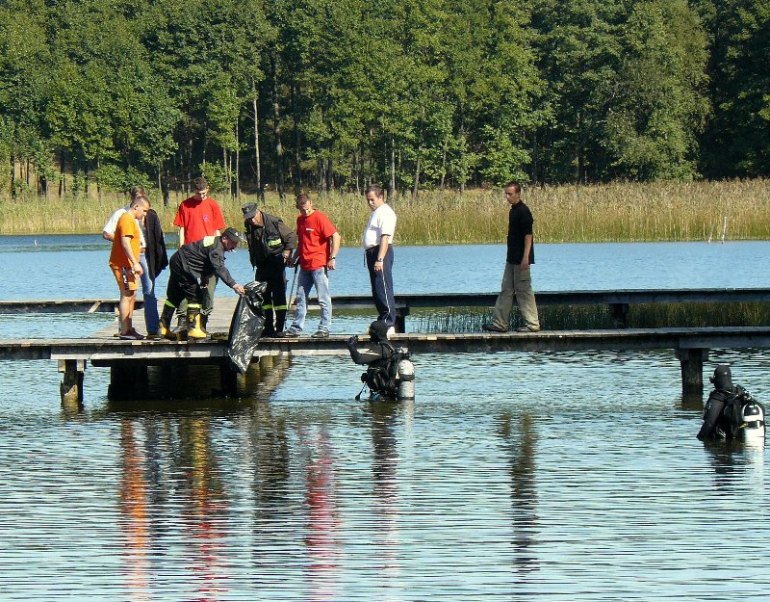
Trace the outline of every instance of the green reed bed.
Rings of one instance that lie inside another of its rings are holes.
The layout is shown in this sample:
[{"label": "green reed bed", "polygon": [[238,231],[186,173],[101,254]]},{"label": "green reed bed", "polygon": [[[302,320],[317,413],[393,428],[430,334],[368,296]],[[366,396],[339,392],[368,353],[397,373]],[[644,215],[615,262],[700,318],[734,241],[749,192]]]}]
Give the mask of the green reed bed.
[{"label": "green reed bed", "polygon": [[[748,181],[625,183],[585,186],[551,186],[526,188],[523,197],[535,215],[535,237],[540,242],[675,241],[721,239],[723,235],[729,240],[770,239],[770,180],[757,179]],[[462,194],[456,191],[426,191],[413,198],[409,195],[398,195],[391,201],[398,215],[397,244],[443,244],[496,243],[504,241],[507,225],[507,207],[501,190],[469,190]],[[26,196],[18,199],[0,198],[0,234],[98,233],[112,211],[126,202],[126,195],[110,193],[97,197],[49,197]],[[362,195],[349,193],[312,194],[316,207],[331,216],[347,245],[356,245],[369,211]],[[293,225],[296,215],[293,196],[281,200],[276,193],[269,193],[262,207]],[[214,194],[222,206],[228,224],[240,224],[240,205],[257,200],[255,195],[242,195],[240,199]],[[151,200],[167,231],[172,231],[176,207],[185,194],[172,194],[168,208],[164,207],[157,193],[151,193]]]},{"label": "green reed bed", "polygon": [[[627,317],[627,328],[704,327],[709,326],[760,326],[770,324],[770,304],[759,302],[748,303],[638,304],[630,307]],[[408,319],[410,331],[433,333],[470,333],[482,331],[482,324],[491,320],[491,310],[475,308],[452,308],[447,310],[414,312]],[[608,306],[540,306],[539,313],[542,330],[566,330],[609,329],[618,327]],[[515,307],[508,326],[512,329],[522,325],[521,317]]]}]

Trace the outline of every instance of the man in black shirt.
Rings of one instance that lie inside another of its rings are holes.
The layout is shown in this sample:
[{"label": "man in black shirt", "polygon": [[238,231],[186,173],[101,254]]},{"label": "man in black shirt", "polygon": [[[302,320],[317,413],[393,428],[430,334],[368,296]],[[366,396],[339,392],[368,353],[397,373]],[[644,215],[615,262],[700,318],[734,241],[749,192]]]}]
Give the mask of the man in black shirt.
[{"label": "man in black shirt", "polygon": [[494,332],[507,332],[514,296],[519,307],[524,324],[516,330],[522,332],[536,332],[540,330],[537,308],[531,282],[530,264],[534,264],[533,218],[529,209],[521,200],[521,185],[517,182],[510,182],[504,187],[506,200],[510,204],[506,263],[500,292],[497,299],[491,322],[483,325],[484,330]]},{"label": "man in black shirt", "polygon": [[160,322],[160,334],[166,338],[177,340],[177,333],[172,332],[170,326],[175,309],[184,299],[188,301],[187,322],[187,337],[201,339],[206,337],[206,333],[201,324],[201,309],[207,284],[210,277],[215,276],[240,295],[244,295],[244,288],[234,280],[224,264],[226,252],[234,250],[243,239],[239,232],[233,228],[228,228],[219,236],[208,236],[196,242],[182,245],[169,261],[170,271],[166,300]]}]

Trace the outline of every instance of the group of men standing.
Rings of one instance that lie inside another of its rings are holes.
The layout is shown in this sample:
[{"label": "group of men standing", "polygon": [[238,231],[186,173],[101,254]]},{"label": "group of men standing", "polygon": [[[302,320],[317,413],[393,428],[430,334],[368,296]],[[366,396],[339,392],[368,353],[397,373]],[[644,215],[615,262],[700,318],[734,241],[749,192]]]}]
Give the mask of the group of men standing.
[{"label": "group of men standing", "polygon": [[[194,194],[180,204],[173,224],[179,228],[179,250],[168,260],[162,229],[144,190],[138,187],[132,190],[131,204],[115,212],[103,229],[103,237],[113,242],[109,263],[118,284],[121,296],[119,304],[120,323],[118,336],[125,339],[143,339],[132,324],[136,294],[140,281],[144,292],[145,318],[148,336],[177,339],[182,331],[187,338],[205,338],[208,317],[213,311],[216,282],[221,280],[239,294],[245,293],[243,287],[234,280],[224,263],[226,253],[245,240],[248,244],[250,261],[255,270],[255,279],[266,283],[265,300],[265,337],[297,336],[303,331],[310,290],[315,287],[321,312],[320,323],[312,338],[327,338],[333,313],[327,271],[334,270],[342,238],[328,216],[316,209],[307,193],[299,195],[295,204],[299,212],[295,232],[279,218],[262,211],[253,203],[242,207],[245,237],[233,227],[227,228],[220,205],[208,195],[208,184],[203,177],[193,181]],[[395,212],[386,204],[381,187],[371,185],[366,191],[366,198],[372,212],[362,239],[375,304],[381,320],[392,333],[396,318],[392,280],[393,251],[392,244],[396,222]],[[285,268],[294,265],[297,288],[296,313],[288,330]],[[156,276],[167,266],[170,270],[166,299],[159,317],[154,289]],[[179,315],[179,324],[175,329],[172,323],[176,311]]]},{"label": "group of men standing", "polygon": [[[304,328],[310,291],[315,287],[321,314],[318,327],[312,338],[328,338],[332,316],[332,305],[327,272],[335,270],[342,238],[327,215],[314,207],[312,199],[306,194],[299,194],[296,200],[296,207],[299,212],[296,223],[296,234],[278,218],[259,210],[254,203],[243,207],[251,264],[256,270],[255,279],[267,283],[265,308],[266,324],[263,336],[276,337],[298,337]],[[369,272],[372,292],[379,319],[390,329],[394,329],[396,319],[392,277],[393,255],[392,243],[396,224],[396,213],[385,202],[383,190],[378,186],[373,185],[366,189],[366,197],[372,213],[362,236],[362,243]],[[295,266],[297,287],[296,310],[292,324],[285,330],[287,308],[285,266]]]},{"label": "group of men standing", "polygon": [[[163,233],[158,216],[151,208],[146,192],[140,187],[132,188],[130,205],[116,210],[103,229],[103,237],[113,242],[109,263],[120,290],[118,336],[125,339],[144,339],[133,326],[132,319],[137,289],[141,282],[144,295],[147,335],[177,338],[181,330],[190,338],[205,338],[208,317],[213,310],[216,281],[221,280],[239,294],[245,293],[224,265],[225,253],[234,250],[242,240],[248,243],[250,263],[255,269],[255,279],[267,283],[263,308],[265,313],[264,337],[294,337],[303,332],[306,317],[309,292],[315,287],[321,312],[319,325],[312,338],[329,337],[332,314],[328,272],[335,269],[342,238],[328,216],[314,207],[308,194],[297,195],[296,207],[299,212],[294,232],[280,218],[261,211],[254,202],[242,207],[245,237],[235,228],[227,228],[221,208],[208,194],[208,184],[203,177],[193,181],[194,194],[180,204],[173,223],[179,228],[179,249],[168,261]],[[511,181],[504,189],[509,207],[506,263],[501,286],[491,321],[483,325],[484,331],[507,332],[514,299],[518,303],[524,323],[517,331],[536,333],[540,328],[529,266],[534,263],[533,216],[521,199],[521,184]],[[394,261],[393,242],[397,218],[391,206],[387,204],[381,187],[372,184],[364,191],[371,213],[361,238],[374,304],[388,336],[395,330],[396,315],[392,271]],[[288,306],[285,269],[294,265],[297,288],[296,311],[292,324],[286,328]],[[158,315],[155,279],[167,265],[171,270],[162,315]],[[175,312],[179,313],[179,325],[173,330],[172,323]]]}]

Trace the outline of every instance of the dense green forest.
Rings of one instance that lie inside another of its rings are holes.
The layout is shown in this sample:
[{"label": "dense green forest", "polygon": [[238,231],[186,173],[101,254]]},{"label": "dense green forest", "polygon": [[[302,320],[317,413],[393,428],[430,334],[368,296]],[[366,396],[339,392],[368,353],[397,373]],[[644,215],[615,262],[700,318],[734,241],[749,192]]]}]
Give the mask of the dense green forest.
[{"label": "dense green forest", "polygon": [[770,0],[333,0],[3,0],[0,4],[0,166],[0,193],[72,194],[97,189],[121,190],[140,182],[166,191],[183,189],[192,177],[204,172],[215,189],[238,193],[274,189],[283,194],[303,189],[359,191],[367,182],[378,181],[394,192],[499,184],[514,177],[537,183],[593,182],[770,176]]}]

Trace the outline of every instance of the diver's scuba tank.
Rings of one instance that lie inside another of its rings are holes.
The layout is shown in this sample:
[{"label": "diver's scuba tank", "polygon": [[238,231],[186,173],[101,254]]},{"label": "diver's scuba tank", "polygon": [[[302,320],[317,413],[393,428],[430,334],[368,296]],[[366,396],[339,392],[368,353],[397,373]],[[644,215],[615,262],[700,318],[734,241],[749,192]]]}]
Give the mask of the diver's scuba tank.
[{"label": "diver's scuba tank", "polygon": [[746,400],[741,409],[741,430],[744,442],[751,444],[763,443],[765,438],[764,407],[746,392]]},{"label": "diver's scuba tank", "polygon": [[408,353],[404,355],[398,364],[397,378],[398,384],[398,399],[403,400],[414,399],[415,394],[414,377],[414,365],[409,359]]}]

